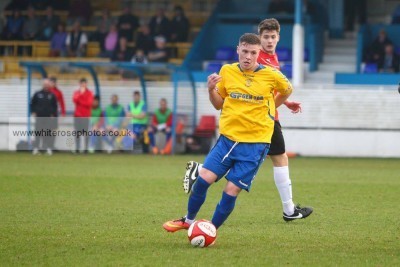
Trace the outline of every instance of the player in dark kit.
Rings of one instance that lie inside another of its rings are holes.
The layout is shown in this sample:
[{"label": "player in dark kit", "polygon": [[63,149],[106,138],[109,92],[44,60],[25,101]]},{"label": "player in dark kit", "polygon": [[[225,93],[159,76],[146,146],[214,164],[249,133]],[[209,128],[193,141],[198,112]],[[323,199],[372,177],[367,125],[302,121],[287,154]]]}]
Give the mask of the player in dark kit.
[{"label": "player in dark kit", "polygon": [[[268,154],[270,157],[273,164],[274,177],[275,183],[281,198],[283,209],[283,219],[286,221],[290,221],[298,219],[303,219],[309,216],[314,210],[310,207],[300,207],[299,205],[295,205],[292,199],[292,191],[291,180],[289,174],[288,161],[288,157],[286,153],[284,138],[281,130],[281,126],[279,122],[278,112],[276,109],[275,118],[274,132],[272,137],[270,149]],[[259,24],[258,29],[261,41],[261,49],[257,62],[265,65],[270,66],[279,70],[280,68],[278,58],[275,52],[277,44],[279,41],[280,26],[278,20],[271,18],[273,19],[265,19]],[[186,193],[190,193],[192,187],[196,180],[199,171],[202,167],[202,164],[192,161],[187,162],[186,172],[183,181],[183,186]],[[289,101],[285,101],[284,105],[294,113],[301,112],[301,103]]]}]

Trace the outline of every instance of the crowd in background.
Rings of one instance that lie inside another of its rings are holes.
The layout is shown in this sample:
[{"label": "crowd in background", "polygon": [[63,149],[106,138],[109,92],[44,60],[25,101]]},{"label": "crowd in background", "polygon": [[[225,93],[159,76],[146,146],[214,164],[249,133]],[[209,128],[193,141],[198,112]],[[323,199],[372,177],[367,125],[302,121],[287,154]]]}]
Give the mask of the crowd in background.
[{"label": "crowd in background", "polygon": [[[159,107],[149,114],[147,104],[139,91],[135,91],[131,102],[125,107],[119,104],[118,94],[112,95],[109,103],[102,109],[100,105],[100,97],[95,95],[88,87],[86,78],[82,78],[71,99],[74,105],[73,119],[74,132],[87,132],[81,136],[75,135],[75,144],[70,150],[74,153],[93,153],[100,150],[104,150],[111,154],[115,150],[132,152],[137,144],[141,145],[144,153],[150,152],[154,154],[170,154],[172,147],[171,135],[172,119],[172,110],[168,108],[167,99],[160,98]],[[30,108],[32,116],[36,117],[34,127],[36,131],[45,131],[58,129],[58,116],[66,116],[65,103],[62,91],[57,87],[57,78],[51,77],[43,80],[42,89],[36,92],[31,99]],[[35,137],[33,144],[33,154],[37,155],[44,150],[48,155],[52,155],[54,149],[55,135],[40,135]],[[164,133],[166,138],[163,147],[157,146],[155,134],[158,132]],[[178,121],[176,132],[182,135],[183,127],[182,121]]]},{"label": "crowd in background", "polygon": [[[181,6],[175,6],[172,18],[167,17],[164,9],[160,8],[152,18],[148,21],[133,14],[130,5],[125,5],[119,17],[112,17],[110,10],[103,10],[100,17],[94,17],[90,0],[53,1],[39,0],[13,0],[6,6],[5,11],[11,12],[1,24],[1,40],[50,41],[50,56],[56,56],[81,57],[86,55],[88,41],[95,41],[99,43],[101,51],[98,56],[110,59],[114,61],[130,61],[143,63],[150,62],[167,62],[171,53],[167,47],[168,42],[188,42],[190,24]],[[64,22],[53,11],[68,11],[68,18]],[[84,32],[81,26],[96,26],[96,32]],[[45,16],[36,16],[37,10],[45,10]],[[26,16],[22,16],[21,10],[26,10]]]}]

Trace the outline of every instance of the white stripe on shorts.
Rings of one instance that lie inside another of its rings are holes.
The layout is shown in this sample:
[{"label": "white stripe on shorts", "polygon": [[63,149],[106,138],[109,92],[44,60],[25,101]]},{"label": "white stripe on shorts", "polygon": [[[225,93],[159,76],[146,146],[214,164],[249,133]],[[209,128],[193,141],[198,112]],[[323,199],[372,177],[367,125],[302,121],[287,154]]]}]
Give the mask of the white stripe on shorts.
[{"label": "white stripe on shorts", "polygon": [[223,158],[221,162],[222,163],[229,155],[235,147],[235,146],[239,144],[239,142],[235,142],[231,149],[229,151]]}]

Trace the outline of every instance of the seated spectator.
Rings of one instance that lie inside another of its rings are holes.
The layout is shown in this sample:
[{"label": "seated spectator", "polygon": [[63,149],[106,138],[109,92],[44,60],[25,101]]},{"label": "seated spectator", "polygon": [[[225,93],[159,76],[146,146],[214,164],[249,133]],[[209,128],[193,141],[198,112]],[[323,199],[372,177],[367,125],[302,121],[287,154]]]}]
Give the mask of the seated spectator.
[{"label": "seated spectator", "polygon": [[392,15],[392,19],[391,23],[394,24],[400,24],[400,3],[396,8]]},{"label": "seated spectator", "polygon": [[139,49],[137,49],[134,56],[133,57],[131,61],[133,63],[138,63],[147,64],[148,62],[147,58],[143,50]]},{"label": "seated spectator", "polygon": [[114,24],[113,20],[110,16],[110,12],[108,9],[104,9],[100,18],[95,22],[96,26],[96,32],[94,33],[93,40],[97,41],[101,46],[104,42],[104,40],[106,36],[110,30],[110,27]]},{"label": "seated spectator", "polygon": [[48,6],[46,10],[46,15],[42,21],[41,22],[41,28],[40,33],[41,31],[40,40],[42,40],[47,41],[51,39],[53,35],[57,30],[57,28],[60,22],[60,18],[54,14],[54,9],[50,6]]},{"label": "seated spectator", "polygon": [[144,51],[145,55],[148,55],[148,52],[154,49],[155,45],[154,42],[154,38],[151,34],[149,26],[144,24],[144,25],[141,26],[140,30],[137,34],[135,39],[136,49],[138,49]]},{"label": "seated spectator", "polygon": [[170,37],[171,42],[187,42],[188,40],[189,31],[190,25],[189,21],[185,15],[184,12],[183,8],[180,6],[175,6],[174,11],[174,16],[171,22],[171,39]]},{"label": "seated spectator", "polygon": [[123,14],[118,18],[118,25],[117,23],[118,29],[118,33],[120,37],[125,37],[130,43],[133,39],[134,33],[136,32],[139,27],[139,19],[131,13],[131,9],[129,5],[126,5],[123,10]]},{"label": "seated spectator", "polygon": [[125,116],[125,112],[123,106],[118,103],[118,96],[114,94],[114,95],[111,96],[111,104],[107,106],[104,112],[105,124],[105,130],[108,132],[113,132],[113,134],[107,134],[104,138],[105,141],[107,145],[107,152],[110,153],[115,149],[115,141],[122,126],[123,121]]},{"label": "seated spectator", "polygon": [[68,17],[68,23],[66,24],[70,25],[75,22],[79,21],[81,25],[88,25],[89,22],[92,15],[92,8],[90,0],[71,0],[71,2]]},{"label": "seated spectator", "polygon": [[35,16],[35,10],[31,7],[30,6],[27,12],[27,18],[24,23],[23,30],[23,39],[26,40],[36,40],[39,34],[40,26],[40,22],[39,18]]},{"label": "seated spectator", "polygon": [[110,60],[113,56],[115,50],[116,50],[118,43],[118,34],[116,25],[111,25],[110,30],[107,34],[103,42],[100,47],[101,47],[101,53],[98,55],[101,57],[110,58]]},{"label": "seated spectator", "polygon": [[149,25],[150,31],[152,36],[157,36],[161,35],[163,36],[168,40],[170,36],[170,23],[169,19],[165,16],[165,12],[164,9],[160,8],[155,16],[152,17],[149,23]]},{"label": "seated spectator", "polygon": [[113,56],[112,57],[112,61],[127,62],[128,62],[131,60],[132,56],[132,51],[127,45],[127,40],[124,36],[119,39],[119,43],[117,48],[114,52]]},{"label": "seated spectator", "polygon": [[90,119],[89,130],[93,132],[90,136],[89,141],[89,147],[88,152],[90,153],[94,153],[95,151],[100,149],[100,142],[102,137],[100,133],[104,128],[103,121],[104,123],[103,116],[103,112],[100,106],[100,100],[99,96],[95,96],[93,99]]},{"label": "seated spectator", "polygon": [[7,18],[6,25],[3,31],[2,35],[2,39],[7,40],[21,40],[22,38],[22,32],[24,23],[24,19],[21,15],[21,11],[17,9],[15,9],[10,17]]},{"label": "seated spectator", "polygon": [[148,57],[149,61],[152,62],[168,62],[169,59],[169,55],[168,50],[166,46],[166,39],[162,36],[157,36],[155,39],[155,49],[149,52]]},{"label": "seated spectator", "polygon": [[[155,110],[154,114],[152,118],[151,124],[148,129],[148,133],[150,141],[150,144],[153,154],[158,154],[159,150],[156,144],[155,137],[155,133],[159,132],[163,132],[166,136],[166,140],[165,144],[167,144],[170,139],[171,135],[172,119],[172,111],[168,108],[166,99],[162,98],[159,103],[159,108]],[[162,149],[160,154],[165,154],[164,149]]]},{"label": "seated spectator", "polygon": [[72,30],[68,35],[66,39],[67,52],[68,56],[73,57],[81,57],[85,56],[86,50],[86,46],[88,42],[88,39],[86,33],[82,32],[81,29],[79,21],[75,22]]},{"label": "seated spectator", "polygon": [[57,32],[55,32],[51,39],[50,52],[50,56],[55,57],[61,56],[64,57],[67,55],[67,49],[66,44],[67,34],[65,30],[65,26],[63,23],[59,23],[58,27],[57,28]]},{"label": "seated spectator", "polygon": [[382,73],[397,73],[399,72],[399,68],[400,60],[399,55],[395,54],[393,45],[388,43],[385,47],[384,55],[383,56],[378,63],[378,71]]},{"label": "seated spectator", "polygon": [[381,61],[385,51],[385,46],[388,44],[392,44],[392,42],[388,37],[385,30],[381,29],[383,30],[380,30],[379,34],[370,46],[366,61],[372,63],[377,63]]}]

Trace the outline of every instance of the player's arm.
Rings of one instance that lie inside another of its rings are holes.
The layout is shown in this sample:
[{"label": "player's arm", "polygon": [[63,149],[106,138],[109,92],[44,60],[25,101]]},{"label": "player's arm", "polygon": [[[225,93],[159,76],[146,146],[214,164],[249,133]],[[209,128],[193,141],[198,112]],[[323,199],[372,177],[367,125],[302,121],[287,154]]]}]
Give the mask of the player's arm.
[{"label": "player's arm", "polygon": [[223,97],[218,93],[217,83],[218,83],[221,81],[222,77],[215,73],[212,74],[208,76],[207,84],[208,88],[209,96],[210,101],[216,110],[218,110],[222,109],[224,101]]},{"label": "player's arm", "polygon": [[297,113],[302,112],[301,103],[299,102],[292,101],[286,100],[283,104],[289,109],[293,112],[291,113]]},{"label": "player's arm", "polygon": [[291,84],[287,78],[280,72],[276,72],[274,73],[275,77],[275,88],[277,92],[275,96],[275,107],[277,108],[283,104],[289,97],[292,93],[293,89]]}]

